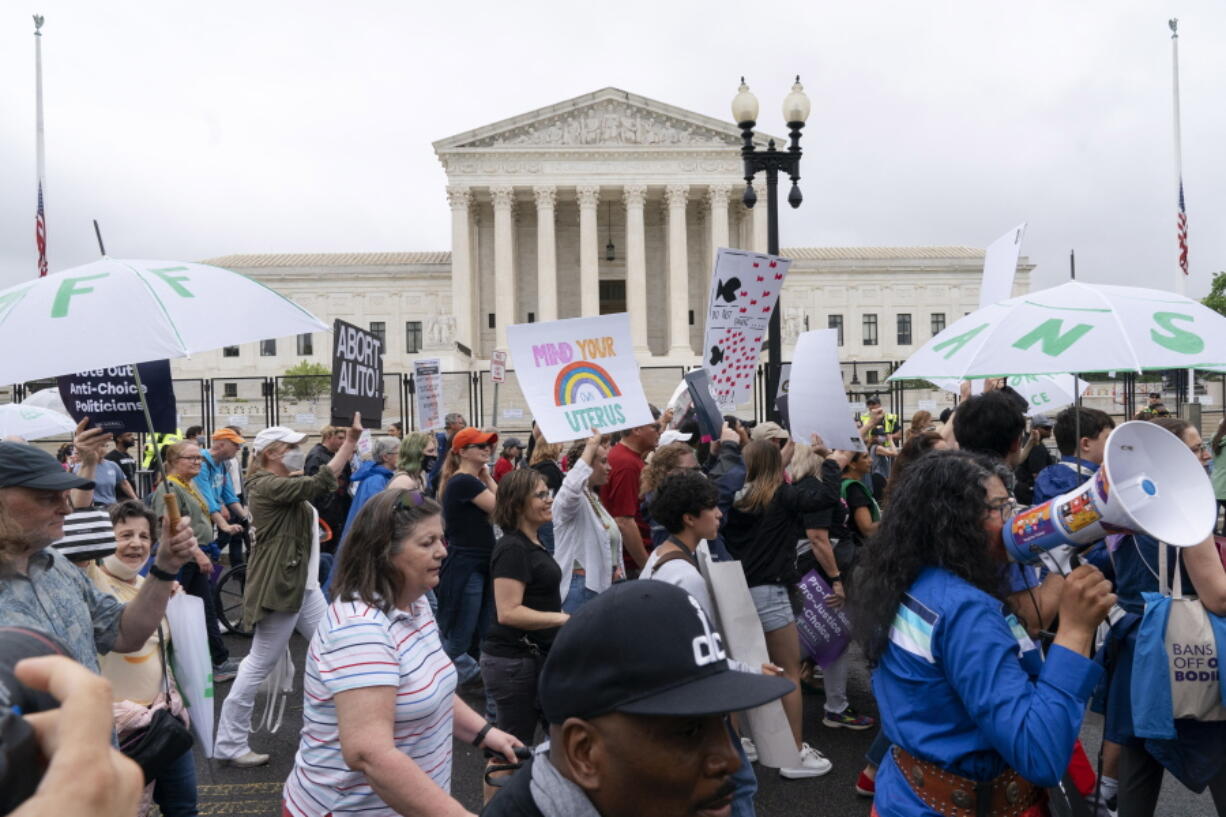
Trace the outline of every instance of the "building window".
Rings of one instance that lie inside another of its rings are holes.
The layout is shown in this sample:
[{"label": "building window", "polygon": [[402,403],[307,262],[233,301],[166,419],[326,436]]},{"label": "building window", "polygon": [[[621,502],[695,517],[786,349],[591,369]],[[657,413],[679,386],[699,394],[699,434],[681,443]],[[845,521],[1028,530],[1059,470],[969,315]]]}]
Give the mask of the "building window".
[{"label": "building window", "polygon": [[688,326],[695,326],[695,311],[691,309],[688,312]]},{"label": "building window", "polygon": [[234,399],[238,397],[237,384],[236,382],[227,382],[223,384],[223,397],[229,399]]},{"label": "building window", "polygon": [[527,313],[527,323],[535,323],[536,319],[535,313],[531,311]]},{"label": "building window", "polygon": [[862,319],[863,337],[863,345],[868,346],[874,346],[878,345],[878,325],[877,314],[864,314]]},{"label": "building window", "polygon": [[382,321],[372,321],[369,325],[369,332],[376,337],[380,342],[382,350],[386,351],[386,323]]},{"label": "building window", "polygon": [[600,280],[598,285],[599,303],[600,315],[621,313],[626,311],[626,280]]},{"label": "building window", "polygon": [[268,339],[260,341],[260,355],[265,357],[272,356],[276,356],[276,339]]},{"label": "building window", "polygon": [[496,328],[496,317],[495,313],[488,313],[488,328],[492,329]]},{"label": "building window", "polygon": [[912,345],[912,328],[911,315],[908,313],[902,313],[897,315],[897,345]]},{"label": "building window", "polygon": [[409,321],[405,323],[406,341],[406,353],[416,353],[421,351],[422,345],[422,322],[418,321]]},{"label": "building window", "polygon": [[231,358],[235,358],[239,357],[239,346],[227,346],[223,348],[223,357]]},{"label": "building window", "polygon": [[946,318],[945,313],[931,313],[930,317],[931,323],[931,333],[934,337],[944,330],[946,326]]},{"label": "building window", "polygon": [[297,343],[297,354],[300,356],[308,356],[313,355],[313,333],[302,333],[297,336],[296,345]]},{"label": "building window", "polygon": [[865,372],[866,378],[866,384],[874,385],[879,383],[879,373],[875,370],[868,370]]},{"label": "building window", "polygon": [[844,328],[843,315],[839,314],[830,314],[828,317],[828,328],[837,330],[837,345],[841,348],[844,344]]}]

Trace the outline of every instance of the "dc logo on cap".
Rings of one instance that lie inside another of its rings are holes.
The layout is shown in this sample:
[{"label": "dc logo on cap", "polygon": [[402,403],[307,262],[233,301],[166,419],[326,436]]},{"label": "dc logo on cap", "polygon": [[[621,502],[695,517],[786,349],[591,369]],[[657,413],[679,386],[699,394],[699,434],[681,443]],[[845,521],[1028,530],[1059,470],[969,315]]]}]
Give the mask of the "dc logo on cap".
[{"label": "dc logo on cap", "polygon": [[704,611],[699,602],[693,596],[688,596],[689,602],[695,609],[704,632],[704,634],[694,638],[692,642],[693,654],[696,664],[700,667],[726,660],[726,654],[723,648],[721,635],[717,632],[712,630]]}]

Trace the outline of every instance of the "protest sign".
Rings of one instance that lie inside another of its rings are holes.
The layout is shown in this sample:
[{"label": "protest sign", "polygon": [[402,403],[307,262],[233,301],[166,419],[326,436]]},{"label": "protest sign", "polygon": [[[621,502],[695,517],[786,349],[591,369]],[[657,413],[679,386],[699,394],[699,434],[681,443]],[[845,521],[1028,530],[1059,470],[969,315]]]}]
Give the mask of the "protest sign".
[{"label": "protest sign", "polygon": [[417,418],[417,428],[424,430],[432,430],[442,426],[442,401],[443,385],[439,359],[423,359],[414,362],[414,382]]},{"label": "protest sign", "polygon": [[331,420],[334,425],[347,427],[352,423],[354,412],[360,412],[363,428],[381,428],[384,403],[383,372],[383,342],[374,334],[337,318],[334,325],[334,339],[332,363],[331,400]]},{"label": "protest sign", "polygon": [[[716,562],[710,559],[704,547],[697,552],[700,570],[708,585],[718,624],[730,657],[757,668],[770,661],[764,633],[741,565],[738,561]],[[772,768],[791,768],[799,765],[798,752],[790,726],[780,700],[776,700],[745,712],[745,722],[758,750],[760,764]]]},{"label": "protest sign", "polygon": [[708,443],[714,440],[719,440],[724,422],[722,414],[711,393],[709,377],[705,369],[698,369],[684,375],[684,380],[687,386],[699,427],[701,442]]},{"label": "protest sign", "polygon": [[490,378],[492,383],[499,384],[504,383],[506,376],[507,354],[505,350],[495,350],[491,356]]},{"label": "protest sign", "polygon": [[165,614],[174,646],[171,656],[175,679],[181,692],[190,717],[192,730],[197,736],[202,753],[207,758],[213,757],[214,719],[214,705],[213,666],[209,650],[203,603],[200,598],[182,593],[176,593],[168,601]]},{"label": "protest sign", "polygon": [[775,399],[775,407],[778,413],[782,427],[791,432],[791,426],[788,394],[789,396],[791,363],[784,363],[781,367],[779,384]]},{"label": "protest sign", "polygon": [[805,443],[814,432],[832,449],[867,451],[853,420],[853,411],[844,391],[837,353],[837,329],[824,329],[802,333],[796,341],[790,375],[795,375],[795,384],[789,381],[788,400],[789,417],[793,438]]},{"label": "protest sign", "polygon": [[513,364],[522,393],[545,439],[552,444],[590,436],[593,427],[605,433],[650,424],[653,420],[642,386],[630,336],[628,314],[617,314],[508,326],[507,337]]},{"label": "protest sign", "polygon": [[840,657],[848,647],[851,637],[850,621],[844,611],[827,606],[826,598],[833,595],[831,588],[815,571],[808,571],[797,586],[803,601],[803,608],[796,622],[801,645],[815,662],[824,669]]},{"label": "protest sign", "polygon": [[740,250],[722,248],[718,250],[713,272],[703,346],[703,365],[711,377],[712,391],[721,409],[730,410],[752,399],[752,388],[763,341],[784,280],[791,263],[788,259]]},{"label": "protest sign", "polygon": [[[92,426],[112,433],[135,432],[142,433],[148,430],[131,366],[127,365],[80,372],[58,378],[59,392],[68,414],[77,422],[88,415]],[[176,429],[176,405],[169,360],[137,364],[155,433],[173,433]]]}]

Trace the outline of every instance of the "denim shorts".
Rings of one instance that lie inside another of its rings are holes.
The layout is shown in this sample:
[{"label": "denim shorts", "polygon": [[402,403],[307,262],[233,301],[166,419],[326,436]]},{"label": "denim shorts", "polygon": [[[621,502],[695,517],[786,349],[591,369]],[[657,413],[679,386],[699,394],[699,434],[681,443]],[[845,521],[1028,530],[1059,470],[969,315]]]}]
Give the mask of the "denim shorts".
[{"label": "denim shorts", "polygon": [[751,587],[750,592],[764,632],[768,633],[785,627],[790,624],[794,624],[795,620],[786,587],[782,585],[772,584]]}]

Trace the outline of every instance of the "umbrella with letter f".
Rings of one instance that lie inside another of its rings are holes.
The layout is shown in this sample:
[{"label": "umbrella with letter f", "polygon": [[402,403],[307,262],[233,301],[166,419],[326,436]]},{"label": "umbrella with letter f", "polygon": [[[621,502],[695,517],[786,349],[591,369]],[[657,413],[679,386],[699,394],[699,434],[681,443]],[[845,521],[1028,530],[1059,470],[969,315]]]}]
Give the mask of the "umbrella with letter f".
[{"label": "umbrella with letter f", "polygon": [[1162,290],[1074,282],[1012,298],[980,309],[953,323],[908,358],[888,379],[901,380],[952,378],[967,379],[1189,368],[1210,368],[1226,364],[1226,318],[1192,299]]},{"label": "umbrella with letter f", "polygon": [[264,285],[230,270],[201,264],[154,260],[124,260],[105,257],[97,261],[0,290],[0,348],[7,350],[0,364],[0,382],[14,383],[90,370],[187,356],[229,345],[329,329],[318,317]]}]

